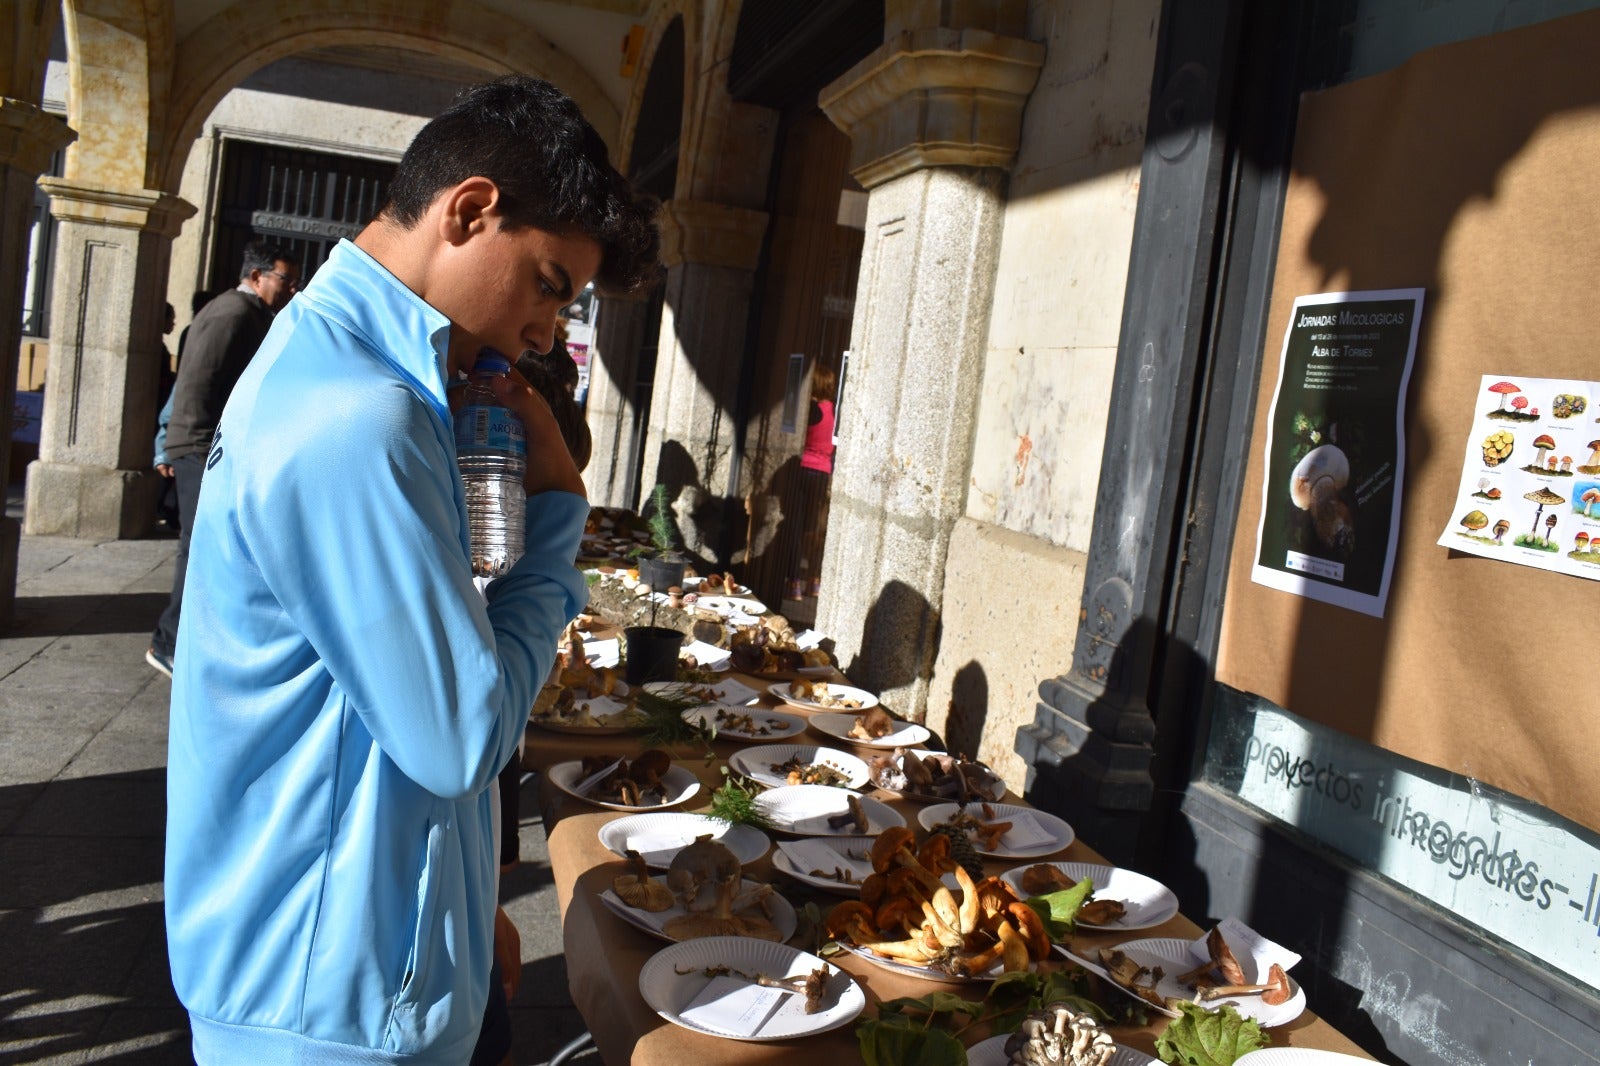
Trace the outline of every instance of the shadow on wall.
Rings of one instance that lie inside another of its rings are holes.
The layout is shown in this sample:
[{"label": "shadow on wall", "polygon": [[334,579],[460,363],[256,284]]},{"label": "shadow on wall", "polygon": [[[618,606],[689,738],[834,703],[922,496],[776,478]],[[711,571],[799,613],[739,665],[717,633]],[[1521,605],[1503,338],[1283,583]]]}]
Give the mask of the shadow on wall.
[{"label": "shadow on wall", "polygon": [[871,690],[879,692],[907,687],[930,679],[941,636],[942,620],[940,615],[920,592],[900,580],[892,580],[882,588],[865,616],[857,651],[845,670],[846,674]]},{"label": "shadow on wall", "polygon": [[[662,443],[655,483],[664,487],[675,540],[698,568],[720,569],[729,564],[726,531],[729,527],[729,517],[739,500],[713,495],[702,485],[698,469],[688,450],[678,441],[669,440]],[[653,512],[653,485],[641,492],[641,511],[647,516]]]},{"label": "shadow on wall", "polygon": [[950,753],[977,758],[989,710],[989,683],[983,667],[976,661],[970,661],[958,670],[952,680],[951,696],[945,731]]}]

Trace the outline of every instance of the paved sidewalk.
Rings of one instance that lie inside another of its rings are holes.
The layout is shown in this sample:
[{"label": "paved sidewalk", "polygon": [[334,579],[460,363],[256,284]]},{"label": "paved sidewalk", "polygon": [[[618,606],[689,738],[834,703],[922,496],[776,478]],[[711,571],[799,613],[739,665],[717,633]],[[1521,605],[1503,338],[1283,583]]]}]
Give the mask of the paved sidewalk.
[{"label": "paved sidewalk", "polygon": [[[142,660],[150,632],[167,598],[176,540],[98,542],[44,537],[22,538],[16,615],[10,630],[0,631],[0,1063],[189,1063],[187,1019],[170,985],[162,921],[162,871],[167,713],[171,683]],[[568,996],[556,902],[533,782],[527,782],[522,803],[522,864],[502,881],[506,906],[522,933],[523,981],[512,1011],[517,1064],[543,1063],[585,1027]],[[593,1052],[570,1061],[594,1066]]]}]

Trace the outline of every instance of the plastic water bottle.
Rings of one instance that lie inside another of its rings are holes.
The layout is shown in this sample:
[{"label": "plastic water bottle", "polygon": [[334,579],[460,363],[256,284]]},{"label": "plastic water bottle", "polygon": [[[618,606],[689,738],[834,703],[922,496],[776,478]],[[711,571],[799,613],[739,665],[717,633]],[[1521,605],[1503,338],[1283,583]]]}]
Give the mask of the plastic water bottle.
[{"label": "plastic water bottle", "polygon": [[506,356],[487,346],[479,354],[464,393],[464,401],[453,421],[458,463],[463,479],[468,516],[473,574],[481,578],[494,578],[506,573],[523,554],[525,543],[525,512],[526,430],[519,418],[496,399],[492,390],[492,379],[504,376],[511,367]]}]

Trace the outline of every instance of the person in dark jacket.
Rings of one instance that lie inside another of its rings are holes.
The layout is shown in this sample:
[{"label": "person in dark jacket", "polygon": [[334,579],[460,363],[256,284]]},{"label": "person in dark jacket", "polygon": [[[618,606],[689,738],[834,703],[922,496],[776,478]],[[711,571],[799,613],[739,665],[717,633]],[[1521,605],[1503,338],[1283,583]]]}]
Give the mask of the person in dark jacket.
[{"label": "person in dark jacket", "polygon": [[180,532],[171,597],[155,628],[145,659],[152,667],[171,678],[186,573],[190,530],[205,469],[205,459],[228,397],[267,333],[275,313],[287,304],[299,286],[300,268],[283,247],[258,238],[245,248],[238,287],[217,295],[197,313],[181,345],[183,352],[171,397],[172,408],[165,439],[166,459],[172,470],[177,497]]}]

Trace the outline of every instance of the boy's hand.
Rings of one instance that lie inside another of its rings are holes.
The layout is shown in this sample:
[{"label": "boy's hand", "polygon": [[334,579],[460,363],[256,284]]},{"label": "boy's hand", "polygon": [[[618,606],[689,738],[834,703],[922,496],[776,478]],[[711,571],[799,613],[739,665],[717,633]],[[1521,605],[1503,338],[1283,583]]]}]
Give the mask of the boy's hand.
[{"label": "boy's hand", "polygon": [[497,398],[522,419],[527,432],[527,469],[524,483],[528,496],[552,490],[567,491],[587,498],[585,486],[548,404],[513,367],[505,376],[494,379],[492,387]]}]

